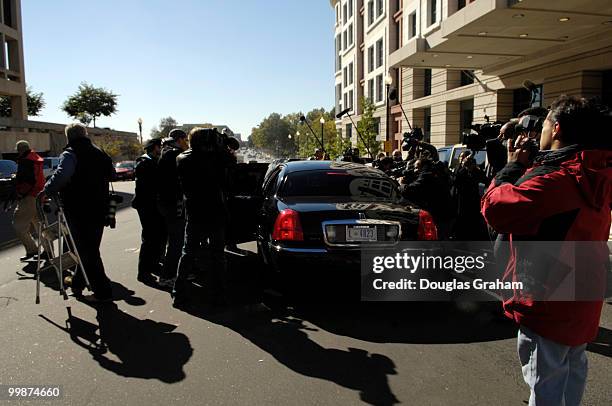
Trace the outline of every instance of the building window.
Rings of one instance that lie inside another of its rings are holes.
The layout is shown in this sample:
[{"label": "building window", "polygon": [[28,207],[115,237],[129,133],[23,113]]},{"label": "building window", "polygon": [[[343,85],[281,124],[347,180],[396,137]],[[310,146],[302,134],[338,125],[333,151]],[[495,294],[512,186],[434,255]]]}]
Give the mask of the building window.
[{"label": "building window", "polygon": [[457,10],[460,10],[466,6],[466,0],[458,0],[458,3]]},{"label": "building window", "polygon": [[349,92],[349,106],[351,110],[353,110],[354,104],[354,99],[353,101],[354,96],[354,92],[355,91],[351,90]]},{"label": "building window", "polygon": [[344,107],[347,108],[348,106],[347,93],[344,93]]},{"label": "building window", "polygon": [[337,72],[341,70],[341,56],[340,54],[342,45],[341,40],[341,36],[339,33],[336,37],[335,52],[336,52],[335,56],[335,71]]},{"label": "building window", "polygon": [[384,61],[383,58],[384,53],[383,50],[383,40],[381,37],[376,43],[376,68],[378,68],[382,66]]},{"label": "building window", "polygon": [[346,24],[347,22],[347,4],[345,3],[343,7],[343,24]]},{"label": "building window", "polygon": [[460,131],[461,135],[464,131],[469,131],[473,121],[474,103],[474,98],[468,100],[464,100],[460,102],[460,124],[461,126]]},{"label": "building window", "polygon": [[532,96],[531,92],[523,88],[515,89],[513,96],[513,116],[516,117],[524,110],[531,107],[541,107],[542,105],[543,96],[542,89],[543,91],[542,85],[538,85],[536,91],[536,95],[535,99],[532,104]]},{"label": "building window", "polygon": [[416,37],[417,29],[417,16],[416,11],[412,13],[411,13],[408,18],[408,39],[412,39],[412,38]]},{"label": "building window", "polygon": [[353,24],[350,24],[348,30],[348,45],[351,46],[352,46],[354,41],[353,36],[354,38],[353,28]]},{"label": "building window", "polygon": [[375,134],[378,136],[380,132],[380,117],[376,117],[375,119],[374,117],[374,124],[373,129]]},{"label": "building window", "polygon": [[335,96],[336,104],[337,104],[336,111],[338,112],[342,110],[342,86],[341,84],[337,84],[335,93],[336,97]]},{"label": "building window", "polygon": [[431,108],[425,108],[424,111],[424,124],[423,129],[424,137],[423,141],[430,143],[431,141]]},{"label": "building window", "polygon": [[350,85],[354,83],[354,66],[352,62],[351,62],[348,67],[348,69],[349,85]]},{"label": "building window", "polygon": [[371,102],[374,102],[374,79],[370,79],[369,81],[368,79],[368,97]]},{"label": "building window", "polygon": [[368,3],[368,25],[371,25],[374,21],[374,16],[375,18],[374,11],[374,0],[370,0]]},{"label": "building window", "polygon": [[383,75],[381,74],[376,77],[376,102],[381,102],[383,99]]},{"label": "building window", "polygon": [[462,70],[461,73],[461,86],[465,86],[470,85],[474,83],[474,71],[472,70]]},{"label": "building window", "polygon": [[354,0],[349,0],[348,3],[348,18],[350,19],[353,15],[353,4]]},{"label": "building window", "polygon": [[428,9],[428,26],[432,25],[432,24],[436,23],[437,19],[437,0],[429,0]]},{"label": "building window", "polygon": [[344,87],[347,87],[348,83],[348,72],[347,67],[344,67],[343,72],[343,81]]},{"label": "building window", "polygon": [[374,69],[374,46],[370,46],[368,49],[368,73],[372,72]]},{"label": "building window", "polygon": [[428,96],[431,95],[432,87],[432,70],[430,69],[425,69],[424,72],[424,93],[423,91],[424,96]]},{"label": "building window", "polygon": [[347,39],[347,32],[346,29],[343,33],[343,50],[346,50],[348,46],[347,41],[348,37]]},{"label": "building window", "polygon": [[376,0],[376,18],[378,18],[383,14],[384,8],[384,4],[383,0]]},{"label": "building window", "polygon": [[345,134],[348,139],[351,139],[352,137],[352,124],[347,124],[345,128]]}]

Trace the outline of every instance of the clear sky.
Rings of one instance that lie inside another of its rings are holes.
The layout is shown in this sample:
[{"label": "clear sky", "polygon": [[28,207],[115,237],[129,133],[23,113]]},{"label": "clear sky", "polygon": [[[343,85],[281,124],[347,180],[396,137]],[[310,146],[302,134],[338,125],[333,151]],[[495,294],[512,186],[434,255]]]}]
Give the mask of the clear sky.
[{"label": "clear sky", "polygon": [[309,110],[316,107],[332,108],[334,102],[333,63],[333,33],[334,13],[327,0],[96,0],[22,0],[22,10],[26,82],[37,92],[43,92],[47,104],[41,115],[33,120],[64,123],[72,120],[60,109],[64,100],[77,89],[81,81],[108,88],[119,95],[117,115],[97,120],[97,126],[137,132],[137,117],[143,117],[143,134],[145,138],[162,117],[172,116],[180,123],[203,123],[226,124],[245,137],[264,117],[273,112],[284,113]]}]

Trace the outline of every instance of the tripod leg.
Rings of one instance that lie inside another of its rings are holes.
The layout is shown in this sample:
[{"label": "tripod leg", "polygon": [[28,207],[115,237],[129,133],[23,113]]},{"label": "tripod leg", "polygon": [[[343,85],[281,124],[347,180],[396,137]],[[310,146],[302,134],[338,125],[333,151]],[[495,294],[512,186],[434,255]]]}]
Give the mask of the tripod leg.
[{"label": "tripod leg", "polygon": [[[36,304],[40,304],[40,280],[41,258],[41,248],[42,240],[43,239],[39,238],[38,243],[37,249],[38,249],[37,263],[36,278],[36,298],[35,302]],[[39,236],[41,235],[42,225],[39,221],[38,228]]]},{"label": "tripod leg", "polygon": [[60,295],[63,295],[64,300],[68,300],[68,296],[67,296],[63,281],[63,265],[62,261],[63,253],[63,239],[62,222],[58,220],[58,241],[59,261],[58,259],[59,264],[59,268],[56,268],[56,270],[60,287]]},{"label": "tripod leg", "polygon": [[83,275],[86,287],[90,291],[92,291],[88,276],[85,269],[80,256],[69,226],[67,225],[67,221],[64,214],[62,209],[58,215],[61,216],[62,221],[66,224],[67,235],[72,248],[78,260],[78,265],[75,270],[75,275],[80,269]]}]

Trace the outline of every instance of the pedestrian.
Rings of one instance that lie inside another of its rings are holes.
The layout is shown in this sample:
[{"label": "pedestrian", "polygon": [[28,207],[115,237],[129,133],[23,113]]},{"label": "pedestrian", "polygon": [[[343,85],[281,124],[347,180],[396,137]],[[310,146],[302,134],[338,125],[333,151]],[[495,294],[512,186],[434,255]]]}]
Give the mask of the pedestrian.
[{"label": "pedestrian", "polygon": [[402,150],[396,149],[392,152],[392,155],[393,161],[398,162],[402,162],[403,160]]},{"label": "pedestrian", "polygon": [[13,224],[17,236],[25,248],[27,254],[19,259],[25,261],[32,259],[36,259],[38,254],[38,248],[37,244],[33,238],[31,232],[36,230],[36,225],[39,220],[37,210],[36,197],[43,189],[45,182],[43,167],[43,159],[33,150],[32,150],[28,141],[22,140],[16,143],[18,169],[16,175],[16,183],[17,205],[14,211]]},{"label": "pedestrian", "polygon": [[324,155],[322,150],[318,148],[316,148],[314,152],[313,156],[310,157],[309,160],[323,160]]},{"label": "pedestrian", "polygon": [[456,220],[453,226],[454,230],[453,235],[456,240],[463,241],[489,241],[487,227],[480,211],[480,203],[481,197],[479,183],[488,183],[484,173],[477,164],[473,156],[469,154],[462,159],[460,165],[455,173],[452,190],[452,195],[455,203],[456,211]]},{"label": "pedestrian", "polygon": [[215,129],[194,128],[189,135],[191,148],[177,157],[178,175],[185,198],[186,218],[185,238],[176,281],[173,289],[174,307],[181,308],[188,305],[187,289],[189,276],[196,270],[196,260],[202,251],[207,251],[210,262],[206,269],[206,277],[207,301],[213,304],[225,304],[227,300],[227,288],[226,261],[224,251],[226,240],[228,222],[227,201],[229,190],[229,174],[236,161],[233,155],[219,139],[219,135]]},{"label": "pedestrian", "polygon": [[57,170],[44,186],[45,195],[54,195],[59,194],[68,224],[84,269],[87,274],[93,291],[93,295],[83,296],[82,292],[85,287],[85,282],[81,272],[76,272],[71,283],[71,288],[74,295],[90,302],[109,301],[112,297],[111,283],[106,275],[100,253],[100,247],[109,207],[109,184],[115,173],[111,158],[99,148],[93,144],[88,135],[86,127],[79,123],[67,125],[65,129],[68,144],[61,156]]},{"label": "pedestrian", "polygon": [[161,138],[155,138],[147,141],[144,147],[146,152],[136,160],[135,171],[135,193],[132,202],[132,207],[136,209],[139,217],[142,229],[141,236],[141,245],[138,264],[138,281],[148,284],[157,283],[153,275],[161,275],[161,260],[165,248],[166,238],[164,219],[160,213],[157,202],[158,196],[158,162],[161,152]]},{"label": "pedestrian", "polygon": [[[608,239],[611,221],[610,210],[612,202],[612,168],[608,165],[612,160],[612,153],[600,109],[584,99],[562,96],[554,101],[543,125],[540,141],[540,152],[532,164],[530,148],[522,148],[522,137],[508,145],[508,163],[496,176],[482,200],[482,212],[489,225],[499,232],[509,234],[510,254],[504,280],[520,280],[522,275],[532,279],[544,270],[548,276],[564,270],[564,265],[540,270],[528,266],[534,259],[524,254],[528,249],[514,244],[518,239],[528,240],[533,247],[534,241],[601,241],[603,245]],[[524,379],[531,389],[530,405],[579,405],[586,385],[587,373],[586,346],[597,337],[603,300],[590,298],[586,301],[546,301],[519,290],[503,303],[505,314],[519,324],[517,348]],[[575,288],[604,279],[609,255],[607,248],[590,253],[588,267],[576,262]],[[607,140],[608,146],[599,145]]]},{"label": "pedestrian", "polygon": [[175,281],[185,233],[185,222],[183,208],[183,195],[179,183],[176,160],[179,154],[187,150],[189,145],[186,133],[180,129],[173,129],[163,141],[162,149],[158,167],[159,172],[158,191],[158,205],[159,211],[163,218],[166,230],[167,239],[164,260],[159,284],[161,288],[171,289]]}]

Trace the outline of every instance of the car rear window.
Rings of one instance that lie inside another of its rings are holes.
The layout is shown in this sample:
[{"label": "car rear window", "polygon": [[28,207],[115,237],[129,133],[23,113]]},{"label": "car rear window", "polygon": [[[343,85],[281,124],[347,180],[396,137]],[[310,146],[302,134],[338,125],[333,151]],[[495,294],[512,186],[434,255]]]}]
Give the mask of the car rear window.
[{"label": "car rear window", "polygon": [[396,201],[399,195],[396,185],[391,179],[385,176],[355,176],[347,172],[330,170],[322,170],[318,171],[307,171],[295,172],[288,174],[286,179],[281,188],[279,195],[285,197],[333,197],[353,199]]},{"label": "car rear window", "polygon": [[1,176],[5,177],[9,176],[17,171],[17,165],[15,162],[7,160],[0,160],[0,172]]},{"label": "car rear window", "polygon": [[116,164],[116,168],[132,168],[134,167],[134,163],[132,162],[121,162]]}]

